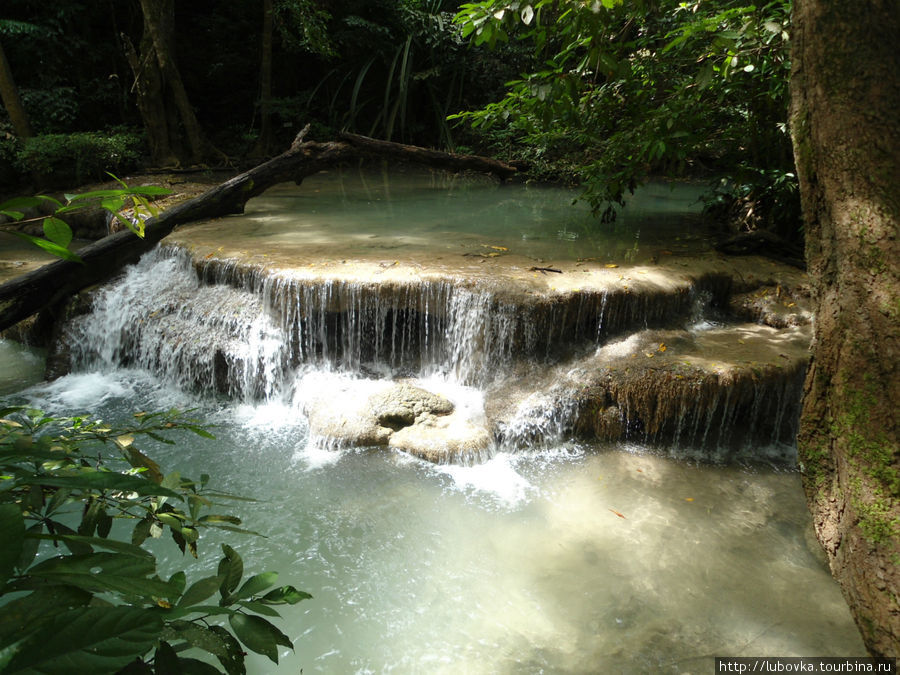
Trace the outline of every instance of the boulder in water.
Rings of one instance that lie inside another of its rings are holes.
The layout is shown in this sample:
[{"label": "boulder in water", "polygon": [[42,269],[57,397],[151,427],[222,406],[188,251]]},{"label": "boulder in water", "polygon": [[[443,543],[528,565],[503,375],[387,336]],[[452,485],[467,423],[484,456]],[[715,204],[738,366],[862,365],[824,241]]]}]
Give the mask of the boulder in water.
[{"label": "boulder in water", "polygon": [[[338,447],[388,446],[437,463],[446,462],[479,454],[491,444],[491,435],[485,427],[472,421],[447,398],[407,382],[350,381],[345,383],[340,394],[310,400],[305,407],[312,435]],[[335,405],[335,399],[340,399],[340,405]]]}]

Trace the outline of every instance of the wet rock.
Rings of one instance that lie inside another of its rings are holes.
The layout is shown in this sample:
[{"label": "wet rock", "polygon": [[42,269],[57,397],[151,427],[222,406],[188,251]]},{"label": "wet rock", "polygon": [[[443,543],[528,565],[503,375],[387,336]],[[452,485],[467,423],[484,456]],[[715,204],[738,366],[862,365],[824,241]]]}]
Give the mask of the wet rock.
[{"label": "wet rock", "polygon": [[371,396],[368,402],[372,413],[379,425],[397,431],[401,429],[423,421],[429,416],[448,415],[453,412],[454,407],[451,401],[445,397],[404,382],[398,384]]},{"label": "wet rock", "polygon": [[484,426],[477,425],[457,414],[452,414],[444,417],[434,418],[403,428],[391,436],[388,443],[390,447],[407,452],[426,460],[437,463],[443,463],[461,461],[469,461],[482,455],[492,444],[492,436]]},{"label": "wet rock", "polygon": [[461,411],[456,411],[450,399],[407,382],[349,381],[340,395],[340,406],[335,405],[334,394],[309,401],[305,408],[309,421],[311,434],[328,444],[341,447],[390,446],[430,461],[439,463],[472,458],[488,448],[492,439],[486,427],[471,420]]},{"label": "wet rock", "polygon": [[811,322],[812,313],[809,307],[809,291],[804,287],[790,288],[779,285],[761,287],[748,292],[736,294],[730,297],[728,305],[730,312],[737,318],[758,322],[771,327],[780,328],[805,325]]}]

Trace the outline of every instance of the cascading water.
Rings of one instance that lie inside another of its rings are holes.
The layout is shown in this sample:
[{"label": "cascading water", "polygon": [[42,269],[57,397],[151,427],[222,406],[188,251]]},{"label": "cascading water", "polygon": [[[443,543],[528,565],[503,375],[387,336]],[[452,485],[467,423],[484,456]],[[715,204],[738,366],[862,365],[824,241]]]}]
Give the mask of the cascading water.
[{"label": "cascading water", "polygon": [[[208,471],[219,489],[262,499],[238,512],[247,526],[268,538],[228,539],[244,556],[315,596],[278,625],[295,639],[295,653],[282,652],[280,667],[251,656],[248,672],[682,672],[712,669],[712,655],[862,655],[863,649],[837,588],[815,553],[798,477],[780,454],[766,454],[773,441],[789,447],[805,353],[805,332],[710,320],[709,305],[723,306],[728,287],[721,272],[693,272],[669,284],[650,266],[625,271],[612,263],[589,275],[573,262],[560,274],[518,273],[514,283],[494,283],[480,262],[459,274],[396,274],[391,259],[350,275],[339,259],[327,270],[210,254],[181,243],[148,255],[120,279],[94,292],[92,311],[69,322],[65,332],[72,374],[16,393],[13,399],[63,414],[90,411],[109,419],[173,405],[192,409],[214,427],[215,441],[184,439],[175,446],[141,446],[157,460],[192,477]],[[338,426],[363,425],[365,434],[388,433],[379,422],[400,427],[405,416],[417,418],[411,426],[390,430],[392,451],[351,443],[314,419],[334,417]],[[459,439],[442,464],[418,460],[406,444],[456,434]],[[204,534],[200,558],[188,567],[191,580],[215,573],[217,537]],[[479,427],[491,430],[488,448],[469,443]],[[685,457],[749,462],[692,464],[675,458]]]}]

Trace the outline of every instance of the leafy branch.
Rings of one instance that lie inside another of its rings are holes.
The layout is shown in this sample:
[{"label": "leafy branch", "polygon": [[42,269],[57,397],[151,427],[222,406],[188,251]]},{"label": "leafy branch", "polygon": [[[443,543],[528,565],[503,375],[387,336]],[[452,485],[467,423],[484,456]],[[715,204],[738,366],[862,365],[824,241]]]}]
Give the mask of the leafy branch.
[{"label": "leafy branch", "polygon": [[[108,174],[123,187],[64,195],[65,203],[51,196],[17,197],[0,204],[0,214],[13,219],[8,225],[14,228],[34,222],[42,222],[44,237],[38,237],[13,229],[12,233],[30,243],[60,258],[81,263],[81,257],[69,250],[73,237],[71,227],[59,216],[88,208],[99,206],[108,212],[137,236],[143,238],[147,220],[161,212],[151,201],[158,197],[171,194],[171,190],[157,186],[130,186],[112,174]],[[55,207],[53,214],[25,218],[25,210],[48,205]]]},{"label": "leafy branch", "polygon": [[174,472],[167,474],[135,445],[141,437],[172,443],[167,433],[181,429],[209,439],[213,436],[195,420],[180,412],[137,413],[131,425],[113,426],[89,417],[55,417],[27,408],[0,409],[0,558],[0,672],[81,672],[102,673],[219,672],[210,665],[180,654],[191,647],[213,654],[228,675],[244,673],[244,647],[278,662],[278,646],[292,648],[292,641],[268,619],[280,617],[277,606],[295,604],[312,596],[291,586],[278,586],[275,571],[244,577],[244,562],[234,548],[223,544],[217,573],[188,584],[184,570],[164,579],[159,576],[155,557],[143,546],[147,540],[168,534],[182,552],[197,556],[200,531],[206,527],[256,535],[242,527],[238,517],[213,511],[219,499],[242,499],[208,488],[208,474],[195,481]]}]

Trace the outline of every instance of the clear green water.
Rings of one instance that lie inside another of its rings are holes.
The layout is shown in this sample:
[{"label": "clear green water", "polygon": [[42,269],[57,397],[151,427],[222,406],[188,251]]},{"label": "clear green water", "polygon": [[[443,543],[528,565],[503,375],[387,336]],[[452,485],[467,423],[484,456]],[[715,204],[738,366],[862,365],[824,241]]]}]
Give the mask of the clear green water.
[{"label": "clear green water", "polygon": [[[108,419],[127,419],[133,411],[192,406],[215,430],[217,441],[186,437],[176,447],[140,445],[166,468],[194,477],[208,471],[219,489],[259,498],[258,504],[237,503],[228,509],[266,537],[228,537],[247,561],[247,574],[278,569],[282,581],[311,592],[314,598],[286,611],[282,629],[295,638],[295,651],[282,650],[280,666],[252,654],[249,673],[600,673],[709,673],[715,656],[862,656],[865,651],[838,589],[817,554],[798,474],[786,467],[700,465],[655,454],[645,447],[558,444],[516,453],[499,452],[478,466],[436,466],[387,450],[329,451],[309,447],[307,425],[299,405],[279,399],[253,405],[187,394],[143,372],[97,364],[49,384],[40,384],[41,355],[0,339],[0,393],[8,402],[26,402],[58,414],[92,413]],[[598,227],[582,205],[572,207],[574,192],[418,174],[409,180],[384,182],[380,174],[352,173],[308,179],[300,189],[282,186],[249,203],[247,215],[199,226],[201,235],[262,244],[288,257],[295,248],[307,255],[370,253],[432,261],[448,249],[455,256],[494,245],[531,258],[625,260],[651,256],[657,247],[703,248],[705,241],[684,234],[683,215],[696,209],[695,194],[656,186],[640,194],[613,227]],[[203,535],[200,561],[186,560],[192,579],[211,573],[218,562],[220,537]],[[163,296],[172,278],[143,279],[139,290]],[[172,568],[174,546],[159,546],[162,566]],[[111,331],[97,324],[97,340]],[[338,376],[321,372],[315,382]]]},{"label": "clear green water", "polygon": [[654,183],[632,195],[614,223],[602,224],[578,198],[581,191],[539,185],[499,184],[480,176],[460,176],[411,170],[404,174],[349,170],[318,174],[305,180],[302,185],[280,184],[247,203],[246,213],[185,230],[175,238],[218,246],[224,244],[273,255],[288,253],[292,256],[381,256],[433,260],[434,256],[475,255],[502,246],[505,255],[551,261],[590,259],[618,262],[643,262],[664,250],[687,253],[708,250],[708,242],[685,224],[685,217],[699,213],[702,185]]},{"label": "clear green water", "polygon": [[[384,450],[332,452],[307,448],[305,422],[295,409],[281,403],[247,405],[196,399],[135,371],[115,370],[72,375],[14,397],[61,413],[89,409],[110,420],[138,409],[200,405],[200,414],[217,426],[215,442],[192,437],[175,447],[142,447],[167,466],[195,476],[207,470],[221,489],[261,498],[260,503],[234,505],[247,526],[268,536],[230,539],[256,572],[279,569],[282,580],[311,592],[315,598],[287,611],[283,629],[296,638],[294,653],[283,650],[280,667],[253,655],[251,673],[384,673],[576,673],[711,672],[714,655],[862,655],[864,650],[838,590],[809,541],[809,522],[797,473],[763,467],[701,466],[658,456],[641,447],[561,447],[498,456],[478,467],[435,466]],[[201,561],[187,561],[192,574],[212,573],[219,555],[216,536],[201,540]]]}]

